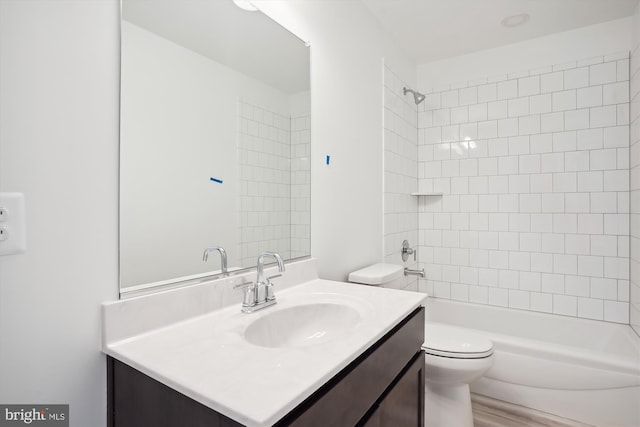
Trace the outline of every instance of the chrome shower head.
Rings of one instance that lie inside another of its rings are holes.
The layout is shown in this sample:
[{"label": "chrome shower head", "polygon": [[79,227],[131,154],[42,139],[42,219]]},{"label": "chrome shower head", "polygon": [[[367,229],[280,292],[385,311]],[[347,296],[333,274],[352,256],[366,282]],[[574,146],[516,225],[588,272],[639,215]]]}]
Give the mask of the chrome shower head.
[{"label": "chrome shower head", "polygon": [[404,87],[403,91],[405,95],[409,92],[413,94],[415,103],[416,105],[420,104],[424,100],[426,96],[424,94],[420,93],[408,88]]}]

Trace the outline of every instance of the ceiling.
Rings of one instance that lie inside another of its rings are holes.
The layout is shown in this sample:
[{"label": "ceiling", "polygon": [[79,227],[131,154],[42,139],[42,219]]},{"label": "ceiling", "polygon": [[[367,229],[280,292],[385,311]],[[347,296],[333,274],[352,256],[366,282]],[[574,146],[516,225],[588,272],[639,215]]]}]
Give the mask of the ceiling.
[{"label": "ceiling", "polygon": [[305,91],[309,91],[309,50],[301,40],[260,12],[247,12],[235,6],[231,0],[122,0],[122,15],[123,19],[184,47],[216,61],[289,94]]},{"label": "ceiling", "polygon": [[[370,11],[390,37],[396,41],[401,50],[417,64],[501,46],[572,29],[629,16],[640,0],[360,0]],[[245,12],[234,6],[231,0],[153,0],[122,0],[123,18],[177,43],[263,81],[288,93],[293,93],[309,89],[309,54],[302,42],[259,12]],[[531,17],[525,25],[510,28],[500,25],[503,18],[526,12]]]},{"label": "ceiling", "polygon": [[[633,11],[639,0],[361,0],[380,23],[389,36],[396,41],[402,50],[418,64],[492,48],[624,17],[632,15]],[[530,20],[524,25],[508,28],[501,25],[502,19],[521,13],[530,14]]]}]

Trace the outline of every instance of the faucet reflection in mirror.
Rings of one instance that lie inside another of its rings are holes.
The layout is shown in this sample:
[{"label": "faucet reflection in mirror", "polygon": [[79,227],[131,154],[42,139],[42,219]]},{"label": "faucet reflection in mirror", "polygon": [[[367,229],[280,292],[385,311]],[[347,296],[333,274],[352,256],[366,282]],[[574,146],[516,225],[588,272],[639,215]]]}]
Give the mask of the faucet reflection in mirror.
[{"label": "faucet reflection in mirror", "polygon": [[227,256],[226,252],[223,247],[215,246],[214,247],[210,247],[205,249],[203,255],[203,260],[205,263],[208,259],[208,254],[215,251],[219,252],[221,257],[221,273],[225,275],[228,271],[227,262]]},{"label": "faucet reflection in mirror", "polygon": [[242,312],[249,313],[274,305],[276,302],[275,294],[273,290],[273,285],[270,280],[281,276],[281,274],[276,275],[264,278],[264,257],[271,257],[275,259],[277,263],[279,272],[281,273],[285,271],[284,263],[281,257],[278,253],[270,252],[264,252],[258,257],[257,264],[257,276],[255,282],[246,283],[234,286],[234,288],[244,288],[245,290],[242,306]]}]

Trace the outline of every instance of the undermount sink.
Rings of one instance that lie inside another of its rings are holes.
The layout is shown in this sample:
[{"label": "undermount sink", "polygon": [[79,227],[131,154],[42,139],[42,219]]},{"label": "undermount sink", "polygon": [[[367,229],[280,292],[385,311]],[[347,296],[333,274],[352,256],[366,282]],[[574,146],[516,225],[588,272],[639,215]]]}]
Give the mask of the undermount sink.
[{"label": "undermount sink", "polygon": [[273,311],[262,316],[251,322],[244,332],[245,339],[252,344],[264,347],[304,347],[324,343],[345,336],[359,324],[361,317],[357,310],[347,305],[336,303],[317,303],[294,306]]}]

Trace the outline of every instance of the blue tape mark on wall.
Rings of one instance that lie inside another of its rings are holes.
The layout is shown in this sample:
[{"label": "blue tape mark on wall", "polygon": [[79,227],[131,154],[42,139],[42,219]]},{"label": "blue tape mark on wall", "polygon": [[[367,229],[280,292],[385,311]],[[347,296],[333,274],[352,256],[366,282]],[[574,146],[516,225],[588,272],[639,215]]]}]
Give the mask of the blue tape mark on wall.
[{"label": "blue tape mark on wall", "polygon": [[221,184],[223,183],[223,180],[218,179],[213,177],[210,177],[210,181],[211,181]]},{"label": "blue tape mark on wall", "polygon": [[326,165],[329,165],[330,163],[330,155],[326,155]]}]

